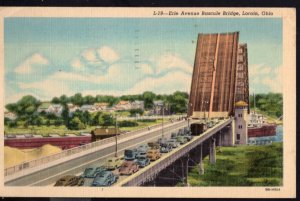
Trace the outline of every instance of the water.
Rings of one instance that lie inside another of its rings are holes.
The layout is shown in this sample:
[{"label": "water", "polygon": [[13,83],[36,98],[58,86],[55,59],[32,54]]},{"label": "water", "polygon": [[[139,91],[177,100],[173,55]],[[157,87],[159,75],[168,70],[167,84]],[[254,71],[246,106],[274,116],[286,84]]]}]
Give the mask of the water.
[{"label": "water", "polygon": [[276,130],[276,135],[274,136],[259,137],[255,137],[249,138],[249,140],[260,141],[271,140],[269,141],[276,142],[282,142],[283,140],[283,126],[281,125],[277,125]]}]

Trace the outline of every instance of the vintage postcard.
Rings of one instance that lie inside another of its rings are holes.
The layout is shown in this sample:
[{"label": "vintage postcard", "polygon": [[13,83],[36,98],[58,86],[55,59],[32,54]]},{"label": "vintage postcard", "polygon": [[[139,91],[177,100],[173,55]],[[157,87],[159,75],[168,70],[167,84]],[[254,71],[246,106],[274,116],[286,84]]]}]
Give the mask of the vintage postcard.
[{"label": "vintage postcard", "polygon": [[0,195],[6,197],[165,197],[198,198],[220,197],[229,198],[291,198],[296,196],[296,60],[296,10],[292,8],[79,8],[1,7],[0,11],[1,77],[1,140]]}]

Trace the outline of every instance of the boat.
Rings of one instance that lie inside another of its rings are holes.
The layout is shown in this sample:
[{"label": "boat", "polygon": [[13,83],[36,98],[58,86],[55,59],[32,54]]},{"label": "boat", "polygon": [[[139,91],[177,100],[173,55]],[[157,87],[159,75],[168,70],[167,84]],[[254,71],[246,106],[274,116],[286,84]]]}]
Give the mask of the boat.
[{"label": "boat", "polygon": [[263,115],[255,113],[256,112],[252,112],[249,114],[248,127],[248,138],[253,137],[258,137],[271,136],[275,136],[276,134],[276,129],[277,125],[274,123],[268,123]]}]

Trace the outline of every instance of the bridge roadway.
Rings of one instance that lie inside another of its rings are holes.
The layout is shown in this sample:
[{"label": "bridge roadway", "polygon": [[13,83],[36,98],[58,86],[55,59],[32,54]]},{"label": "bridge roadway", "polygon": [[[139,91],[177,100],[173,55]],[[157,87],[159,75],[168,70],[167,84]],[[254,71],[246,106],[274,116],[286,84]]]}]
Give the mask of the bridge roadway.
[{"label": "bridge roadway", "polygon": [[[100,165],[104,163],[107,158],[113,156],[115,151],[115,142],[111,142],[111,143],[88,150],[82,152],[71,156],[67,157],[48,163],[42,165],[31,169],[25,172],[17,173],[13,175],[9,175],[4,178],[6,186],[44,186],[52,184],[57,180],[64,175],[71,174],[78,174],[84,170],[87,167],[91,165]],[[155,140],[162,136],[162,128],[158,127],[149,131],[145,131],[129,137],[118,140],[118,154],[122,155],[125,149],[132,148],[144,143]],[[164,136],[170,136],[172,132],[174,132],[181,128],[187,126],[188,122],[183,120],[164,126]]]},{"label": "bridge roadway", "polygon": [[140,170],[134,174],[125,178],[121,178],[121,180],[115,185],[113,186],[139,186],[148,181],[150,181],[154,179],[158,173],[173,163],[178,159],[184,156],[189,153],[192,149],[199,145],[213,136],[225,127],[229,125],[233,120],[231,117],[230,119],[226,119],[220,122],[213,127],[209,129],[199,136],[194,137],[191,141],[177,148],[166,154],[165,154],[159,159],[155,161],[149,165]]}]

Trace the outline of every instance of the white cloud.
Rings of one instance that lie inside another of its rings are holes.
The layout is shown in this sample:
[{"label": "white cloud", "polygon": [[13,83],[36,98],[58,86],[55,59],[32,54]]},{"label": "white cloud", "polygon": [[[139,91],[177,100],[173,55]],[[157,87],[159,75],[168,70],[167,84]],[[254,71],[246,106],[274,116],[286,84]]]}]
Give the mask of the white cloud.
[{"label": "white cloud", "polygon": [[15,72],[19,74],[29,74],[35,72],[36,69],[33,68],[37,67],[36,64],[39,67],[48,65],[49,63],[48,59],[47,59],[42,55],[38,53],[35,53],[26,59],[25,61],[15,68]]},{"label": "white cloud", "polygon": [[283,89],[283,68],[284,67],[280,66],[273,70],[273,76],[265,77],[267,78],[262,79],[262,83],[269,87],[272,92],[281,93]]},{"label": "white cloud", "polygon": [[74,69],[78,70],[82,70],[83,69],[83,65],[80,60],[80,59],[77,58],[75,59],[71,62],[71,65]]},{"label": "white cloud", "polygon": [[86,49],[86,50],[81,53],[83,54],[81,54],[84,59],[88,62],[97,62],[98,60],[96,56],[96,54],[95,49],[91,49],[93,48],[89,49]]},{"label": "white cloud", "polygon": [[192,65],[191,65],[179,56],[180,55],[175,54],[167,53],[169,54],[162,55],[157,61],[157,66],[156,71],[158,74],[162,72],[165,72],[172,69],[176,68],[188,73],[192,73],[193,68]]},{"label": "white cloud", "polygon": [[107,46],[102,46],[101,48],[97,49],[98,56],[103,60],[108,63],[112,63],[118,60],[119,59],[119,55],[111,48]]},{"label": "white cloud", "polygon": [[283,67],[281,66],[277,67],[273,67],[267,66],[263,64],[260,64],[256,65],[251,65],[248,70],[249,70],[250,93],[253,92],[259,93],[274,92],[282,92],[283,84]]},{"label": "white cloud", "polygon": [[136,94],[141,93],[148,90],[157,93],[164,93],[169,94],[173,92],[178,90],[180,91],[184,91],[189,92],[190,88],[191,80],[191,76],[188,74],[181,71],[174,71],[176,72],[171,72],[161,77],[157,77],[157,78],[153,77],[149,77],[135,84],[128,92],[130,94]]}]

